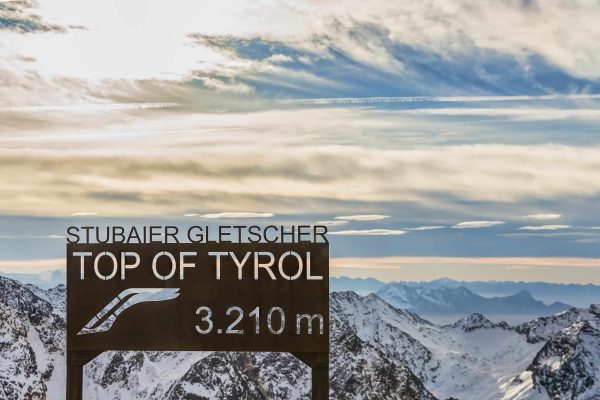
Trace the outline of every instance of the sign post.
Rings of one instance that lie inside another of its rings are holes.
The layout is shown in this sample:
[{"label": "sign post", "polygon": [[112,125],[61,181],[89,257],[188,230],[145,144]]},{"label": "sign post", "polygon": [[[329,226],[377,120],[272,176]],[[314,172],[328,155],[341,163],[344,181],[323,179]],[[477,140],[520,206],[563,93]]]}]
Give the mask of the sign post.
[{"label": "sign post", "polygon": [[290,352],[312,369],[312,399],[327,400],[329,389],[328,367],[329,361],[328,244],[308,242],[292,243],[205,243],[90,244],[67,244],[67,400],[82,400],[83,366],[104,351],[247,351]]}]

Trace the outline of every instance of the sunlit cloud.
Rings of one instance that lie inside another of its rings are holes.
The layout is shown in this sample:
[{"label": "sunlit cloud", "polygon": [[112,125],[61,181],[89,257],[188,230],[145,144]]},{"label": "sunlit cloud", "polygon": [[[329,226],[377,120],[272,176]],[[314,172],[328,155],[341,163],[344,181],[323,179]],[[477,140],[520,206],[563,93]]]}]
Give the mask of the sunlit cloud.
[{"label": "sunlit cloud", "polygon": [[337,216],[335,218],[336,220],[349,221],[373,221],[380,220],[390,217],[386,215],[370,214],[359,214],[361,215],[357,215]]},{"label": "sunlit cloud", "polygon": [[557,230],[566,229],[570,228],[570,225],[541,225],[537,226],[524,226],[517,228],[520,230],[538,231],[539,230]]},{"label": "sunlit cloud", "polygon": [[234,219],[269,218],[273,217],[276,214],[270,213],[248,212],[223,212],[219,213],[214,213],[204,214],[200,215],[201,218],[208,219]]},{"label": "sunlit cloud", "polygon": [[404,256],[393,256],[389,257],[337,257],[332,258],[330,264],[332,268],[363,268],[367,269],[373,267],[399,267],[423,265],[444,265],[448,264],[455,265],[500,266],[508,268],[515,265],[533,267],[564,267],[581,268],[600,269],[600,258],[568,257],[434,257],[426,256],[422,257]]},{"label": "sunlit cloud", "polygon": [[364,230],[351,230],[337,231],[329,232],[329,234],[334,235],[339,235],[360,236],[379,236],[398,235],[402,235],[408,232],[404,230],[382,229],[366,229]]},{"label": "sunlit cloud", "polygon": [[525,233],[502,233],[497,235],[503,237],[516,238],[574,238],[585,237],[600,238],[600,234],[592,232],[561,232],[561,229],[556,232],[541,232],[533,233],[535,232]]},{"label": "sunlit cloud", "polygon": [[96,212],[73,212],[75,213],[71,213],[70,216],[76,217],[89,216],[94,216],[99,214]]},{"label": "sunlit cloud", "polygon": [[434,279],[447,278],[468,281],[486,280],[513,281],[517,280],[530,281],[539,281],[567,283],[591,283],[600,284],[600,258],[570,257],[437,257],[392,256],[388,257],[334,257],[330,259],[331,276],[376,277],[384,281],[430,281]]},{"label": "sunlit cloud", "polygon": [[49,239],[54,240],[61,239],[65,239],[65,236],[61,235],[54,234],[46,235],[6,235],[0,234],[0,239],[16,240],[33,239]]},{"label": "sunlit cloud", "polygon": [[458,223],[452,226],[451,228],[458,229],[465,229],[484,228],[491,227],[503,224],[505,224],[505,222],[501,221],[488,221],[482,220],[484,221],[467,221]]},{"label": "sunlit cloud", "polygon": [[561,218],[562,214],[552,213],[539,213],[535,214],[531,214],[523,216],[523,218],[529,219],[540,220],[548,220]]},{"label": "sunlit cloud", "polygon": [[220,79],[208,77],[201,77],[200,79],[206,87],[214,89],[221,92],[227,92],[243,94],[248,94],[253,92],[254,88],[246,84],[240,82],[230,81],[228,82]]},{"label": "sunlit cloud", "polygon": [[[280,99],[275,102],[282,104],[311,105],[337,105],[342,104],[346,105],[359,104],[414,103],[436,102],[437,103],[473,103],[496,102],[515,102],[549,100],[589,100],[600,99],[600,94],[558,94],[554,95],[549,95],[531,96],[527,95],[481,96],[389,96],[367,97],[325,98],[289,99]],[[419,113],[424,112],[437,113],[450,113],[454,112],[459,113],[477,113],[494,112],[495,108],[477,109],[453,109],[436,108],[432,109],[423,109],[403,110],[403,112],[410,112]],[[528,109],[521,108],[526,112]],[[534,108],[531,112],[535,112]]]},{"label": "sunlit cloud", "polygon": [[168,103],[164,102],[160,103],[112,103],[81,103],[61,105],[29,106],[0,107],[0,112],[31,113],[41,113],[61,111],[78,112],[103,111],[141,110],[174,108],[182,105],[175,103]]},{"label": "sunlit cloud", "polygon": [[53,258],[51,259],[27,259],[5,260],[0,260],[0,272],[9,273],[40,273],[51,269],[64,268],[65,264],[65,258]]},{"label": "sunlit cloud", "polygon": [[420,226],[416,227],[406,228],[404,229],[411,231],[420,231],[437,230],[446,228],[446,226],[432,225],[430,226]]},{"label": "sunlit cloud", "polygon": [[511,265],[513,266],[509,266],[505,269],[511,270],[520,271],[526,270],[530,270],[534,268],[533,266],[525,265]]},{"label": "sunlit cloud", "polygon": [[346,225],[351,221],[341,220],[326,220],[324,221],[318,221],[314,224],[319,225],[329,226],[333,227],[338,226],[342,226]]},{"label": "sunlit cloud", "polygon": [[[190,213],[190,204],[197,204],[206,213],[219,213],[224,209],[251,210],[258,213],[288,213],[297,211],[299,200],[320,214],[338,212],[351,202],[364,203],[363,208],[377,209],[377,203],[409,201],[425,208],[450,207],[454,200],[440,201],[440,194],[456,200],[511,203],[563,197],[592,196],[600,194],[597,163],[600,151],[597,146],[552,145],[544,144],[512,145],[490,144],[414,146],[396,143],[382,147],[363,141],[362,129],[381,133],[386,139],[402,120],[394,120],[393,113],[368,110],[333,109],[303,109],[224,114],[164,114],[141,118],[121,117],[122,121],[105,125],[99,120],[91,127],[24,131],[6,130],[0,137],[0,157],[4,161],[1,181],[5,198],[0,208],[5,213],[60,215],[75,205],[81,210],[93,210],[104,215],[169,215]],[[333,219],[359,222],[385,219],[387,214],[349,214]],[[348,144],[338,144],[330,138],[341,128]],[[427,137],[417,136],[414,142],[428,141]]]},{"label": "sunlit cloud", "polygon": [[488,108],[470,108],[465,107],[449,108],[443,108],[434,107],[428,108],[401,110],[399,112],[407,114],[437,116],[460,117],[502,117],[509,118],[513,120],[521,120],[526,121],[530,120],[545,121],[571,119],[587,119],[592,121],[600,119],[600,110],[595,108],[541,108],[531,107],[509,108],[490,107]]}]

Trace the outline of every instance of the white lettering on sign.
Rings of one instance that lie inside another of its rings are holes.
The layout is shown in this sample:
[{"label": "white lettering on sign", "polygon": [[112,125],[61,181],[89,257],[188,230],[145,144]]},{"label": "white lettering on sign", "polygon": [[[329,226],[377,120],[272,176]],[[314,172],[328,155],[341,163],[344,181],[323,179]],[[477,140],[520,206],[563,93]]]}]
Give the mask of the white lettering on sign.
[{"label": "white lettering on sign", "polygon": [[[273,280],[283,279],[290,281],[297,280],[303,277],[307,280],[323,280],[322,275],[313,275],[311,268],[311,253],[300,254],[291,250],[281,254],[277,260],[273,252],[251,252],[239,253],[223,251],[221,252],[208,252],[209,257],[215,257],[215,266],[216,280],[221,280],[224,260],[229,258],[235,268],[237,280],[243,280],[245,268],[248,269],[247,278],[250,273],[254,280],[264,279]],[[86,279],[85,263],[86,257],[93,257],[93,269],[95,277],[104,281],[114,279],[126,280],[128,272],[140,267],[141,259],[139,253],[128,251],[115,254],[105,251],[94,256],[92,252],[73,252],[73,257],[79,257],[80,263],[80,280]],[[166,251],[162,251],[154,255],[151,266],[154,276],[161,281],[173,279],[185,280],[185,269],[198,267],[194,259],[199,254],[194,251],[173,253]]]},{"label": "white lettering on sign", "polygon": [[[170,252],[162,251],[154,256],[152,264],[152,269],[154,274],[158,279],[163,280],[167,280],[173,277],[177,269],[176,261],[174,256]],[[163,256],[166,256],[170,261],[170,271],[167,275],[163,275],[158,272],[158,259]]]},{"label": "white lettering on sign", "polygon": [[[112,252],[104,252],[98,253],[94,259],[93,268],[96,277],[102,280],[109,280],[115,277],[120,269],[120,280],[126,280],[126,270],[130,269],[134,269],[138,267],[140,263],[140,255],[134,252],[122,252],[120,255],[119,260]],[[85,279],[85,258],[94,255],[90,252],[74,252],[73,256],[80,258],[80,278],[81,280]],[[110,267],[109,266],[110,273],[106,274],[102,273],[101,269],[106,271],[106,261],[108,258]],[[128,263],[128,258],[134,258],[134,263]],[[104,267],[105,268],[101,268],[101,260]]]},{"label": "white lettering on sign", "polygon": [[[128,269],[134,269],[138,267],[140,263],[140,257],[137,253],[133,252],[122,252],[121,255],[121,280],[125,280],[125,270]],[[127,264],[127,257],[132,257],[136,258],[134,264]]]},{"label": "white lettering on sign", "polygon": [[[267,276],[272,280],[278,279],[272,267],[276,264],[275,256],[270,252],[246,252],[241,258],[233,252],[209,252],[208,255],[215,258],[215,266],[216,280],[221,280],[222,272],[223,259],[229,257],[233,262],[237,270],[237,279],[242,281],[244,268],[248,264],[251,257],[252,259],[254,280]],[[282,254],[277,261],[277,271],[280,277],[286,280],[298,280],[305,274],[307,280],[321,280],[324,278],[319,275],[313,275],[311,269],[311,254],[307,251],[305,259],[298,253],[293,251],[289,251]],[[284,267],[284,262],[289,256],[295,260],[290,265],[294,265],[293,274],[289,274]]]}]

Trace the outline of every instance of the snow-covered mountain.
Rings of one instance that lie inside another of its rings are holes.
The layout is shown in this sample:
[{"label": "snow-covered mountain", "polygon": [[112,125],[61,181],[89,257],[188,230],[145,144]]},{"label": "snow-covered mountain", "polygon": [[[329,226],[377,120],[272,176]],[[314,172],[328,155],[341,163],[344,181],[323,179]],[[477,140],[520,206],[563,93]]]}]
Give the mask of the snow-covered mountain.
[{"label": "snow-covered mountain", "polygon": [[330,277],[329,282],[329,288],[330,292],[351,291],[361,295],[366,295],[377,292],[377,291],[387,284],[374,278],[351,278],[343,276],[341,277]]},{"label": "snow-covered mountain", "polygon": [[586,284],[569,284],[541,282],[488,281],[459,281],[447,278],[419,282],[405,281],[386,283],[373,278],[351,278],[342,276],[342,277],[330,277],[330,291],[353,291],[362,295],[376,293],[384,286],[399,283],[405,286],[426,289],[454,288],[464,287],[476,294],[483,297],[502,297],[511,296],[521,292],[528,292],[533,297],[548,304],[556,301],[572,305],[576,307],[586,307],[590,304],[600,303],[600,285]]},{"label": "snow-covered mountain", "polygon": [[[23,284],[0,276],[0,399],[45,399],[47,393],[52,393],[53,398],[61,398],[55,394],[64,392],[65,369],[64,356],[66,327],[64,315],[57,315],[55,306],[36,294]],[[41,288],[38,292],[45,292]]]},{"label": "snow-covered mountain", "polygon": [[535,299],[526,291],[522,291],[513,295],[502,297],[494,297],[488,298],[480,296],[462,286],[454,288],[443,287],[433,288],[407,285],[400,283],[393,283],[384,286],[378,290],[377,295],[393,306],[412,311],[435,321],[443,323],[454,317],[464,317],[474,313],[480,313],[496,319],[509,319],[513,321],[520,321],[527,320],[532,316],[541,316],[550,315],[567,310],[572,306],[558,302],[547,305]]},{"label": "snow-covered mountain", "polygon": [[18,281],[22,283],[34,285],[44,289],[48,289],[66,283],[66,274],[64,269],[54,269],[39,273],[25,274],[27,273],[12,273],[0,272],[0,276],[1,276]]},{"label": "snow-covered mountain", "polygon": [[[569,310],[557,315],[539,318],[515,327],[502,323],[494,323],[480,314],[473,314],[452,324],[442,326],[433,324],[413,313],[392,306],[376,295],[361,296],[352,292],[338,292],[330,296],[331,324],[331,399],[500,399],[505,400],[532,399],[599,400],[600,396],[600,306]],[[91,399],[261,399],[309,399],[310,375],[307,367],[291,355],[274,353],[160,352],[107,352],[93,360],[85,369],[85,397]],[[0,399],[64,399],[64,285],[48,291],[0,277]]]}]

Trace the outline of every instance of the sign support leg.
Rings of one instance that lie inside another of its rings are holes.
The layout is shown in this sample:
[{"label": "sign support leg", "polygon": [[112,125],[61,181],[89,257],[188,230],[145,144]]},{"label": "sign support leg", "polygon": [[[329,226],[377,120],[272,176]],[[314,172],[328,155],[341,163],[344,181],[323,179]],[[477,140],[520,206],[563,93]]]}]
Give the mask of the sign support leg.
[{"label": "sign support leg", "polygon": [[292,354],[311,368],[312,372],[311,374],[312,378],[312,400],[329,400],[329,353],[296,352]]},{"label": "sign support leg", "polygon": [[100,354],[100,352],[86,351],[77,351],[79,352],[68,353],[67,358],[67,383],[66,400],[83,400],[83,369],[86,364]]}]

